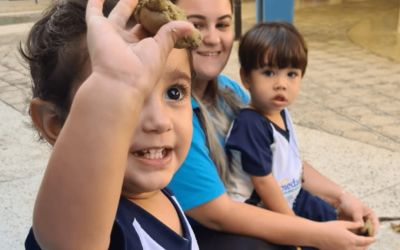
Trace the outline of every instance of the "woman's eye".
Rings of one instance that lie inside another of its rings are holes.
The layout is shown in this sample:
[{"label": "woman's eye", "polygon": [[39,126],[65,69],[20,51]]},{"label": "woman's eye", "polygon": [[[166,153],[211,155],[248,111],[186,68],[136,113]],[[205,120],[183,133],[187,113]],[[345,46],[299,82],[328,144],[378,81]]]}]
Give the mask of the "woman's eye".
[{"label": "woman's eye", "polygon": [[217,23],[217,28],[221,29],[225,29],[230,27],[231,26],[227,23],[219,23],[218,25]]},{"label": "woman's eye", "polygon": [[179,88],[175,87],[171,87],[173,88],[168,89],[165,95],[166,100],[167,99],[174,100],[179,100],[183,98],[181,97],[183,97],[181,92]]},{"label": "woman's eye", "polygon": [[193,23],[193,25],[196,29],[200,29],[204,26],[201,24],[197,23]]}]

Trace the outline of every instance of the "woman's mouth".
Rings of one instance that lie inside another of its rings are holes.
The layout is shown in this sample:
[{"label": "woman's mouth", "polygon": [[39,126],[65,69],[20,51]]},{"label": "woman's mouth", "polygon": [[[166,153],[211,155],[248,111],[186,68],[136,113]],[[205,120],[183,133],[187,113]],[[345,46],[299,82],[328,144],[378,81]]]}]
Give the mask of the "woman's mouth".
[{"label": "woman's mouth", "polygon": [[221,53],[219,52],[198,52],[196,53],[202,56],[209,57],[215,57],[219,55]]},{"label": "woman's mouth", "polygon": [[161,149],[149,149],[133,152],[133,155],[140,158],[152,160],[155,159],[155,160],[164,158],[167,154],[168,149],[163,148]]}]

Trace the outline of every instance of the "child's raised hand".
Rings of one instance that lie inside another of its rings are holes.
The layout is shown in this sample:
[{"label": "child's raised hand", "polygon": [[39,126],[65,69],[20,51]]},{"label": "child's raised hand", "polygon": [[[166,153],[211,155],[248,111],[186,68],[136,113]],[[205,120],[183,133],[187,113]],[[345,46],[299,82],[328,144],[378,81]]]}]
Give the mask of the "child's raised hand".
[{"label": "child's raised hand", "polygon": [[125,26],[132,13],[137,3],[137,0],[120,0],[107,19],[103,16],[102,11],[104,0],[89,0],[87,8],[86,19],[88,29],[87,36],[88,48],[92,64],[92,70],[93,74],[98,74],[107,79],[130,84],[139,91],[144,94],[148,93],[154,86],[163,70],[166,60],[176,41],[180,38],[192,34],[194,30],[193,25],[188,22],[180,21],[174,21],[164,25],[154,37],[151,39],[141,25],[137,25],[131,28]]}]

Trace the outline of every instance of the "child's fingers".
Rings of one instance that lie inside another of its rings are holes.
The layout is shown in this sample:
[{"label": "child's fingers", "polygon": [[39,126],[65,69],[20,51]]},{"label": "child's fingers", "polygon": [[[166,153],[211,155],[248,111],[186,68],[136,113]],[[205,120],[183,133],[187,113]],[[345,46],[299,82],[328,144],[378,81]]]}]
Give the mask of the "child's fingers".
[{"label": "child's fingers", "polygon": [[130,37],[134,38],[130,40],[128,39],[127,38],[127,42],[131,43],[135,43],[140,41],[141,40],[150,36],[149,32],[145,29],[144,28],[141,24],[137,24],[128,32],[131,34],[133,34],[134,35]]},{"label": "child's fingers", "polygon": [[103,11],[103,5],[105,0],[89,0],[87,5],[86,16],[86,22],[88,23],[90,19],[94,16],[103,16],[102,9]]},{"label": "child's fingers", "polygon": [[190,35],[194,32],[194,27],[191,23],[184,21],[172,21],[162,26],[154,37],[154,39],[158,45],[160,49],[160,56],[162,61],[166,61],[167,57],[174,46],[178,39]]},{"label": "child's fingers", "polygon": [[111,21],[118,25],[119,27],[124,28],[126,27],[126,24],[138,2],[138,0],[120,0],[118,3],[111,12],[108,18]]}]

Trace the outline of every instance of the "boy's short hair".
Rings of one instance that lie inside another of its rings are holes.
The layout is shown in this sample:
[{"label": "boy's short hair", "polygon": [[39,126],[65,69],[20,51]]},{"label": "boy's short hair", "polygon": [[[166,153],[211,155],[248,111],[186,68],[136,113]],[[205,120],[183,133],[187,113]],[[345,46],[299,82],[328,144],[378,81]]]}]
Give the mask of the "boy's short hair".
[{"label": "boy's short hair", "polygon": [[[307,55],[308,51],[307,46],[303,38],[297,29],[292,24],[281,21],[269,22],[259,23],[255,25],[248,31],[244,34],[240,40],[239,51],[239,60],[243,71],[246,76],[248,76],[252,70],[265,67],[267,65],[270,67],[276,67],[280,69],[291,67],[301,69],[302,73],[302,76],[304,76],[307,64]],[[268,63],[265,62],[265,56],[268,55]]]},{"label": "boy's short hair", "polygon": [[[43,13],[40,19],[32,27],[24,44],[20,44],[19,49],[20,54],[26,63],[31,75],[32,81],[32,98],[39,98],[54,104],[60,124],[63,125],[69,112],[73,97],[72,89],[85,80],[83,77],[83,65],[89,58],[86,41],[86,36],[87,28],[85,19],[87,0],[55,0],[51,4]],[[119,0],[105,0],[103,8],[103,14],[107,17],[118,1]],[[133,15],[130,20],[134,22]],[[43,139],[40,134],[38,138]]]}]

